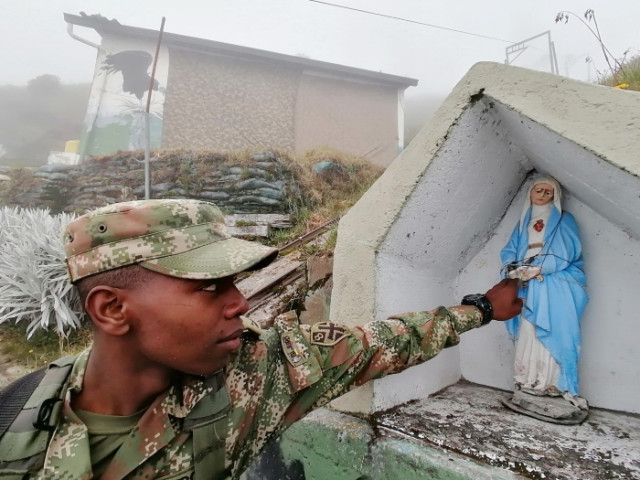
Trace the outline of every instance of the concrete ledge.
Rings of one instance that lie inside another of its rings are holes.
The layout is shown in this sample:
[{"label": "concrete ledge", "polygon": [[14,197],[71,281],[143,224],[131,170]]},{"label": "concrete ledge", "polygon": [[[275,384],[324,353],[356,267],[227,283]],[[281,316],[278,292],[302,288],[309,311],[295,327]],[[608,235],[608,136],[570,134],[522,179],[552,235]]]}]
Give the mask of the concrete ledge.
[{"label": "concrete ledge", "polygon": [[364,419],[324,408],[316,411],[294,425],[266,450],[243,480],[270,480],[276,478],[286,480],[430,480],[490,480],[540,479],[579,480],[640,479],[640,417],[599,409],[591,409],[588,419],[580,425],[560,425],[548,423],[522,415],[507,409],[500,402],[511,393],[462,381],[427,398],[405,404],[375,415],[370,422]]},{"label": "concrete ledge", "polygon": [[277,478],[292,480],[325,480],[329,479],[352,480],[423,480],[427,479],[444,480],[511,480],[524,478],[507,470],[482,464],[464,456],[424,445],[420,440],[409,437],[402,439],[380,437],[366,420],[327,409],[319,409],[297,423],[284,433],[279,441],[269,447],[244,476],[243,480],[257,480]]}]

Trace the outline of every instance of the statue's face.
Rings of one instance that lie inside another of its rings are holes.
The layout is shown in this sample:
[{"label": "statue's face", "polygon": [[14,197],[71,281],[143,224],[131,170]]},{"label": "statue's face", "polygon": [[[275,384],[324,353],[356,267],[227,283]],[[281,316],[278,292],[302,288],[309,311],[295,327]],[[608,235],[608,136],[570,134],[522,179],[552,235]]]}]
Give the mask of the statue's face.
[{"label": "statue's face", "polygon": [[552,201],[554,197],[554,187],[547,183],[540,183],[535,185],[531,191],[530,196],[531,203],[534,205],[538,205],[540,206],[545,205]]}]

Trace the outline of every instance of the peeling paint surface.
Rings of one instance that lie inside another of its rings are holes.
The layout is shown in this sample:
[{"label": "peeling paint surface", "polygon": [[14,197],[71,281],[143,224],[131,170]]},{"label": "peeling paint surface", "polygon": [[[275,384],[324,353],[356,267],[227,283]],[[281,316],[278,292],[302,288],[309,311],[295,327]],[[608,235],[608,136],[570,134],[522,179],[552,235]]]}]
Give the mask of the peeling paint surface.
[{"label": "peeling paint surface", "polygon": [[501,404],[501,399],[510,397],[508,392],[461,381],[427,398],[407,403],[376,415],[374,421],[381,437],[405,439],[409,437],[423,441],[426,446],[437,446],[490,465],[510,470],[527,478],[567,480],[572,479],[640,479],[640,417],[592,408],[586,421],[579,425],[570,426],[551,424],[510,411]]}]

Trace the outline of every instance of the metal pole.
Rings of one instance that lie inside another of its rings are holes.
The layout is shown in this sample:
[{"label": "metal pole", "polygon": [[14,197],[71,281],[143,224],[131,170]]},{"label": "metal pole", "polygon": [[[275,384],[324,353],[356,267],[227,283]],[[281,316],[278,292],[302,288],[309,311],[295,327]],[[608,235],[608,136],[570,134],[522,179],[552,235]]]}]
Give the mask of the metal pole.
[{"label": "metal pole", "polygon": [[[551,37],[550,30],[510,45],[505,48],[505,64],[510,64],[528,48],[525,44],[533,40],[546,35],[548,39],[550,66],[551,73],[559,74],[559,70],[557,64],[557,60],[554,43],[552,42]],[[518,52],[514,59],[510,59],[510,55],[515,53]]]},{"label": "metal pole", "polygon": [[559,75],[559,69],[557,60],[557,56],[555,48],[555,43],[551,42],[552,63],[554,65],[555,69],[555,74]]},{"label": "metal pole", "polygon": [[145,199],[150,199],[151,182],[150,179],[150,113],[151,97],[153,89],[158,57],[166,18],[162,17],[161,25],[157,42],[156,48],[150,80],[149,88],[147,98],[147,102],[145,116],[145,195]]},{"label": "metal pole", "polygon": [[145,185],[145,200],[150,199],[151,182],[150,181],[150,127],[149,112],[147,111],[144,115],[145,141],[145,154],[144,163]]},{"label": "metal pole", "polygon": [[557,61],[554,42],[551,40],[551,36],[550,31],[547,31],[548,45],[549,50],[550,66],[550,71],[554,74],[559,75],[559,70],[558,66]]}]

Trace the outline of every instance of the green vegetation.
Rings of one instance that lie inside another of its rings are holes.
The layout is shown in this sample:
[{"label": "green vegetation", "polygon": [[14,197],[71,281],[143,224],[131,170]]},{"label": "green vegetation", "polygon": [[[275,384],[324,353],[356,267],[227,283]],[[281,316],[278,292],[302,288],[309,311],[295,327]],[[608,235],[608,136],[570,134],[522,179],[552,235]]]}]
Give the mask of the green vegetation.
[{"label": "green vegetation", "polygon": [[39,330],[27,340],[26,325],[20,324],[2,323],[0,327],[0,350],[14,362],[24,366],[30,370],[35,370],[66,354],[76,354],[88,347],[91,342],[91,330],[89,325],[85,324],[78,328],[69,332],[68,337],[60,336],[49,330]]},{"label": "green vegetation", "polygon": [[64,226],[74,218],[68,214],[50,215],[48,210],[38,209],[26,209],[3,207],[0,211],[0,323],[26,324],[25,330],[28,337],[32,337],[38,330],[54,329],[59,336],[65,336],[68,331],[79,326],[83,317],[78,296],[75,290],[68,281],[61,236]]},{"label": "green vegetation", "polygon": [[[372,164],[364,158],[351,155],[328,148],[321,148],[294,155],[285,159],[299,187],[299,192],[292,192],[289,197],[293,219],[293,227],[284,231],[276,231],[269,240],[270,244],[280,247],[331,220],[341,217],[355,203],[383,172],[383,168]],[[324,164],[325,168],[317,172],[318,164]]]},{"label": "green vegetation", "polygon": [[90,336],[87,325],[82,323],[83,316],[76,291],[68,281],[60,235],[63,227],[73,218],[70,214],[50,215],[48,210],[2,207],[0,211],[0,349],[14,361],[31,369],[37,368],[60,356],[62,352],[76,352],[83,349],[88,344]]},{"label": "green vegetation", "polygon": [[606,76],[600,80],[600,84],[629,90],[640,91],[640,55],[638,55],[629,60],[622,63],[621,65],[613,74]]},{"label": "green vegetation", "polygon": [[628,51],[623,54],[622,58],[616,58],[608,48],[605,43],[600,32],[594,9],[587,9],[583,15],[583,18],[571,11],[561,11],[556,16],[555,23],[561,22],[568,23],[570,18],[576,18],[596,39],[600,45],[605,60],[608,66],[608,72],[598,72],[599,79],[598,84],[629,90],[640,90],[640,56],[637,55],[627,60]]}]

